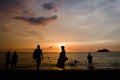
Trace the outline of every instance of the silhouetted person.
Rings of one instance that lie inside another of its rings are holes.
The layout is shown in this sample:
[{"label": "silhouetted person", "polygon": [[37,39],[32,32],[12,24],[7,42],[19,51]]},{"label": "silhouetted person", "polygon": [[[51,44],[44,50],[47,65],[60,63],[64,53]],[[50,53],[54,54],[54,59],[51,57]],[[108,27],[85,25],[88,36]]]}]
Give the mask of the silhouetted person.
[{"label": "silhouetted person", "polygon": [[40,45],[37,45],[37,49],[35,49],[33,55],[33,59],[36,59],[37,67],[36,65],[37,69],[38,71],[39,69],[39,67],[41,63],[41,59],[43,59],[43,56],[42,49],[40,49]]},{"label": "silhouetted person", "polygon": [[65,70],[65,61],[68,60],[66,56],[65,46],[64,48],[64,46],[61,46],[61,51],[58,59],[57,64],[56,66],[64,70]]},{"label": "silhouetted person", "polygon": [[16,67],[18,56],[15,50],[12,56],[11,65],[11,69],[14,69],[15,71]]},{"label": "silhouetted person", "polygon": [[10,52],[8,51],[5,56],[6,56],[6,69],[10,68],[9,67],[10,61]]},{"label": "silhouetted person", "polygon": [[88,68],[93,67],[93,63],[92,60],[93,58],[91,54],[89,52],[87,57],[88,61],[88,65],[90,67]]}]

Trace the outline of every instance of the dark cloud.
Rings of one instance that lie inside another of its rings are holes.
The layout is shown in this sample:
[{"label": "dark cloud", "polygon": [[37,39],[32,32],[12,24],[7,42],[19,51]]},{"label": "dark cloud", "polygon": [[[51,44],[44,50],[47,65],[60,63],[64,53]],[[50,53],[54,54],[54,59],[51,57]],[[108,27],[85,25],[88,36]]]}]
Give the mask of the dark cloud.
[{"label": "dark cloud", "polygon": [[61,5],[61,2],[58,0],[55,1],[50,3],[44,3],[42,6],[44,9],[57,12],[58,7]]},{"label": "dark cloud", "polygon": [[[28,6],[24,4],[28,2],[28,0],[0,0],[0,15],[8,16],[13,18],[16,19],[22,20],[33,24],[41,24],[45,25],[52,21],[57,19],[57,16],[56,15],[51,17],[43,17],[39,16],[41,17],[38,16],[37,18],[31,16],[35,16],[35,13],[31,12],[27,7]],[[43,5],[45,9],[53,10],[57,11],[57,6],[56,2],[52,3],[46,3]]]},{"label": "dark cloud", "polygon": [[0,14],[5,15],[10,15],[8,16],[20,14],[23,10],[24,8],[25,10],[25,7],[24,2],[28,0],[0,0]]},{"label": "dark cloud", "polygon": [[45,9],[50,10],[54,10],[56,13],[57,10],[56,5],[53,3],[45,3],[41,6]]},{"label": "dark cloud", "polygon": [[52,21],[56,20],[57,18],[57,16],[55,15],[51,17],[37,17],[39,18],[31,17],[24,17],[20,16],[14,17],[14,19],[18,19],[21,20],[34,24],[40,24],[45,25]]}]

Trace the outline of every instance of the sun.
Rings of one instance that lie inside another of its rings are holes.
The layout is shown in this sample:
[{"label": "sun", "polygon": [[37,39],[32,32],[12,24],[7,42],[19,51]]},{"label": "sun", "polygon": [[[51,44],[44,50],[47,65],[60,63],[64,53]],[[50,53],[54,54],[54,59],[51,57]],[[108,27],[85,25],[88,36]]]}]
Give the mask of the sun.
[{"label": "sun", "polygon": [[59,47],[60,50],[61,46],[66,46],[66,43],[64,42],[60,42],[62,43],[56,43],[56,46]]},{"label": "sun", "polygon": [[66,45],[63,43],[57,43],[58,48],[59,47],[64,46]]}]

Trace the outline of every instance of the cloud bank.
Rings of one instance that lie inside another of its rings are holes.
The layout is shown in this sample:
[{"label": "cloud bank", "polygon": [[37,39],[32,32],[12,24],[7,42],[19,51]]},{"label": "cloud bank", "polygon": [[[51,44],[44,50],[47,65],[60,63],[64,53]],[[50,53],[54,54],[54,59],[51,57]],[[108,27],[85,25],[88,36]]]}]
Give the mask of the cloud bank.
[{"label": "cloud bank", "polygon": [[18,16],[13,18],[16,19],[17,19],[28,22],[32,24],[40,24],[45,25],[51,22],[52,21],[56,20],[57,18],[56,14],[55,16],[49,17],[37,17],[39,18],[31,17],[24,17]]},{"label": "cloud bank", "polygon": [[[32,24],[39,24],[46,25],[53,21],[57,19],[59,17],[56,15],[51,16],[47,17],[44,17],[44,15],[40,15],[36,17],[34,16],[33,15],[33,14],[36,15],[36,13],[33,13],[31,9],[30,11],[28,7],[26,4],[26,3],[33,4],[29,2],[31,1],[29,0],[0,0],[0,15],[8,16],[14,19],[18,19],[23,21],[28,22]],[[49,10],[53,10],[57,11],[57,3],[55,2],[53,3],[46,3],[42,6],[44,6],[44,10],[49,9]]]}]

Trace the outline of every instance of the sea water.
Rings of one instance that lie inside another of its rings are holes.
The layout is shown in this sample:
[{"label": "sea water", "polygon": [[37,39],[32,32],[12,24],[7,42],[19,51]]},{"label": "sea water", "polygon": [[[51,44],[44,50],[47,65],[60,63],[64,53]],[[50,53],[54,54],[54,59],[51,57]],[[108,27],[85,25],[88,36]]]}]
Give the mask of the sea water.
[{"label": "sea water", "polygon": [[[91,52],[91,54],[93,57],[93,63],[95,67],[96,70],[105,69],[105,70],[108,69],[108,70],[115,69],[119,69],[120,71],[120,52]],[[67,52],[66,55],[68,58],[68,59],[65,63],[65,69],[68,70],[86,70],[88,69],[88,65],[87,56],[89,52]],[[18,56],[18,60],[16,68],[18,70],[36,70],[36,61],[32,58],[32,54],[34,53],[31,52],[17,52]],[[59,52],[43,52],[44,59],[42,61],[40,66],[40,70],[60,70],[60,69],[56,67],[56,64],[59,56]],[[0,52],[0,70],[5,70],[5,52]],[[74,62],[76,59],[77,63]]]}]

